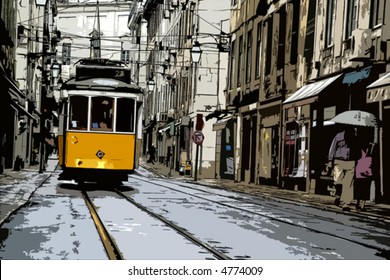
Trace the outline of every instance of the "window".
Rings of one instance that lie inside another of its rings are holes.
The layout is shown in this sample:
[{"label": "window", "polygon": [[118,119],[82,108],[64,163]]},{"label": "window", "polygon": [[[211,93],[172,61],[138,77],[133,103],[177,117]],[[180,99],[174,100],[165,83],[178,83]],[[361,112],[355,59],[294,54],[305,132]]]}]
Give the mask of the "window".
[{"label": "window", "polygon": [[63,43],[62,50],[62,61],[64,65],[70,65],[71,57],[71,43]]},{"label": "window", "polygon": [[237,86],[240,86],[241,84],[241,74],[243,70],[243,51],[243,36],[241,35],[239,39],[238,54],[238,64],[237,81]]},{"label": "window", "polygon": [[265,71],[265,75],[269,75],[271,71],[272,50],[273,31],[273,17],[272,17],[267,20],[267,35],[266,42],[267,40],[266,53],[266,60]]},{"label": "window", "polygon": [[262,33],[262,26],[260,21],[257,26],[257,33],[256,52],[256,65],[255,72],[256,78],[259,78],[260,76],[262,63],[261,62],[262,55],[261,57],[262,45],[262,37],[261,39]]},{"label": "window", "polygon": [[246,62],[246,81],[247,83],[250,82],[251,78],[251,69],[252,45],[252,31],[249,31],[247,35],[247,45]]},{"label": "window", "polygon": [[70,97],[69,124],[69,129],[74,130],[87,130],[88,116],[88,97],[80,96],[72,96]]},{"label": "window", "polygon": [[386,0],[371,0],[371,26],[372,28],[378,25],[383,24],[384,24],[386,5]]},{"label": "window", "polygon": [[121,61],[125,63],[129,63],[130,61],[130,51],[128,50],[122,50],[121,53]]},{"label": "window", "polygon": [[236,41],[233,41],[231,46],[230,55],[230,66],[229,79],[230,89],[232,88],[234,80],[233,82],[233,80],[235,76],[235,49]]},{"label": "window", "polygon": [[92,97],[91,114],[91,130],[112,131],[113,125],[113,108],[114,102],[113,98],[107,97],[102,97]]},{"label": "window", "polygon": [[347,39],[352,35],[352,31],[357,28],[357,18],[358,10],[357,12],[358,6],[358,1],[356,0],[348,0],[347,3],[347,9],[346,28],[345,39]]},{"label": "window", "polygon": [[284,67],[285,61],[285,51],[286,31],[286,10],[283,8],[278,11],[279,15],[279,32],[278,45],[277,64],[277,69],[281,69]]},{"label": "window", "polygon": [[294,1],[292,2],[293,8],[293,19],[292,28],[291,47],[290,60],[291,64],[295,64],[297,63],[298,51],[298,43],[299,27],[299,23],[300,19],[299,15],[300,3],[299,1]]},{"label": "window", "polygon": [[332,45],[333,43],[334,32],[335,16],[336,13],[335,8],[336,10],[335,0],[328,0],[327,7],[327,12],[326,27],[326,31],[325,46],[328,47]]},{"label": "window", "polygon": [[117,101],[117,113],[116,120],[117,118],[116,127],[116,131],[119,132],[134,132],[135,130],[135,102],[133,99],[123,98],[118,98]]},{"label": "window", "polygon": [[131,46],[130,42],[126,41],[122,42],[121,43],[121,61],[125,63],[129,63],[130,61],[130,54]]}]

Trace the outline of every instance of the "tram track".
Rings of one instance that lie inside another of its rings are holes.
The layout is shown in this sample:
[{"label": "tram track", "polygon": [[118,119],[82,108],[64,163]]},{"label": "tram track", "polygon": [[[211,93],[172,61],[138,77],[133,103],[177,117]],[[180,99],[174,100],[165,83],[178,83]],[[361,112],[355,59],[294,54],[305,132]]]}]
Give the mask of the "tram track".
[{"label": "tram track", "polygon": [[[210,199],[191,193],[171,187],[162,184],[155,181],[151,182],[150,180],[139,178],[141,176],[137,176],[135,179],[151,184],[161,187],[193,197],[210,202],[226,207],[248,213],[249,214],[255,215],[263,217],[282,223],[301,228],[320,234],[322,234],[347,241],[368,248],[373,249],[378,251],[378,255],[385,257],[386,259],[390,259],[390,251],[380,247],[355,240],[339,234],[336,234],[317,229],[304,225],[291,222],[285,219],[253,211],[243,208],[226,203]],[[210,192],[175,182],[176,185],[185,188],[198,191],[209,194],[216,195],[242,202],[245,202],[264,207],[268,207],[269,209],[276,210],[276,208],[265,206],[250,200],[235,198],[231,196],[227,196]],[[316,215],[305,215],[299,214],[302,220],[307,219],[316,219],[331,223],[335,223],[341,225],[345,224],[332,219],[327,219],[323,217]],[[284,209],[283,209],[284,212],[296,215],[298,213]],[[353,228],[363,230],[367,230],[366,228],[353,226]],[[383,232],[376,231],[372,231],[372,233],[377,233],[383,235]],[[263,198],[270,199],[269,197],[265,197]],[[279,207],[277,210],[281,210]]]},{"label": "tram track", "polygon": [[[119,196],[139,209],[154,218],[162,222],[166,226],[172,229],[179,234],[197,246],[202,248],[213,255],[216,259],[221,260],[230,260],[231,258],[206,243],[195,237],[189,232],[160,215],[155,213],[136,201],[122,193],[119,189],[112,190]],[[89,210],[94,223],[100,237],[102,241],[103,245],[110,260],[123,260],[124,258],[119,248],[106,228],[100,218],[96,207],[93,202],[90,198],[85,190],[83,190],[82,195],[87,206]]]},{"label": "tram track", "polygon": [[109,259],[112,260],[124,260],[123,256],[115,242],[111,236],[108,232],[103,223],[99,217],[97,210],[95,206],[89,197],[86,191],[84,190],[83,189],[82,194],[83,198],[87,206],[99,235],[102,241],[105,250]]}]

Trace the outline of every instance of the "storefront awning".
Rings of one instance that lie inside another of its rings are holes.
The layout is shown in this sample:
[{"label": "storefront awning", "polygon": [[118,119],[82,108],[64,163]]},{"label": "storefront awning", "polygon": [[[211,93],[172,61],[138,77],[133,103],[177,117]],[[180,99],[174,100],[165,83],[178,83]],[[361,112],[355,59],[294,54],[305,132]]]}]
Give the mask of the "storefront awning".
[{"label": "storefront awning", "polygon": [[162,133],[168,130],[169,128],[170,130],[170,126],[166,127],[165,127],[157,131],[160,133]]},{"label": "storefront awning", "polygon": [[222,119],[218,121],[214,124],[213,123],[213,127],[212,130],[215,131],[221,130],[225,128],[226,128],[227,122],[233,118],[233,116],[229,116],[229,117]]},{"label": "storefront awning", "polygon": [[377,80],[373,83],[368,86],[367,87],[367,103],[377,102],[382,101],[389,100],[390,98],[390,72],[389,72]]},{"label": "storefront awning", "polygon": [[318,94],[334,82],[341,76],[344,74],[338,74],[338,75],[325,79],[305,85],[298,90],[291,96],[283,102],[283,106],[286,107],[291,107],[295,105],[298,101],[302,101],[311,98],[318,96]]},{"label": "storefront awning", "polygon": [[25,115],[31,119],[35,119],[35,117],[26,110],[23,106],[16,102],[12,101],[11,102],[11,106],[16,110],[23,115]]}]

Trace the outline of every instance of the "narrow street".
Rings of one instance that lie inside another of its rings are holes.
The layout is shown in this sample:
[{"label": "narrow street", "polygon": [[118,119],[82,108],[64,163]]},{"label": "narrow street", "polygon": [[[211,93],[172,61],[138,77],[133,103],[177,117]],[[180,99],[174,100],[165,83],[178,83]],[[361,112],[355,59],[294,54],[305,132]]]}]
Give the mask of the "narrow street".
[{"label": "narrow street", "polygon": [[[176,179],[162,178],[140,167],[139,171],[130,176],[128,181],[118,188],[108,185],[85,184],[80,186],[72,182],[58,181],[59,169],[55,170],[48,179],[36,189],[28,203],[11,215],[1,226],[0,258],[28,260],[33,259],[102,260],[111,258],[105,249],[104,240],[109,238],[118,252],[116,259],[167,259],[192,259],[196,260],[215,259],[324,259],[332,260],[388,259],[390,250],[389,222],[355,216],[345,213],[325,210],[305,204],[295,203],[267,196],[245,194]],[[85,200],[83,196],[88,196],[108,236],[104,237],[92,217]]]}]

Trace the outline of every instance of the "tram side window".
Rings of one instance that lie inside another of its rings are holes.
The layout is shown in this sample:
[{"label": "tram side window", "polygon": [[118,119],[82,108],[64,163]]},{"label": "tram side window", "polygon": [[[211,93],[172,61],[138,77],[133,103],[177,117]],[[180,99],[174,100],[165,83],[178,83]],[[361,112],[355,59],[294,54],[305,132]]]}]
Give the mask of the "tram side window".
[{"label": "tram side window", "polygon": [[113,107],[114,101],[112,98],[108,97],[94,97],[92,98],[91,117],[91,130],[97,130],[112,131],[113,125],[112,127],[113,119]]},{"label": "tram side window", "polygon": [[71,96],[70,99],[70,112],[69,125],[69,129],[76,130],[85,130],[87,129],[88,117],[88,97],[82,96]]},{"label": "tram side window", "polygon": [[135,111],[135,103],[134,99],[122,98],[118,98],[117,101],[117,114],[116,131],[119,132],[134,132],[134,128],[135,114],[134,109]]}]

